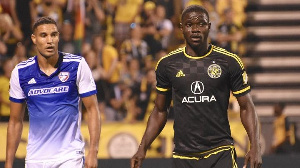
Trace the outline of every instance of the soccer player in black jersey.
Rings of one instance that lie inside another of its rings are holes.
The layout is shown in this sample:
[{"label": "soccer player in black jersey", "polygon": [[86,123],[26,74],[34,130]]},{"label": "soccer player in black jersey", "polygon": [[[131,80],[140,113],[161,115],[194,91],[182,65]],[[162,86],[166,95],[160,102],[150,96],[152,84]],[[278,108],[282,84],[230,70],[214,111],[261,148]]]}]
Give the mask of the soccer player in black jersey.
[{"label": "soccer player in black jersey", "polygon": [[211,25],[207,11],[201,6],[193,5],[186,8],[182,13],[181,20],[181,29],[185,38],[186,46],[173,51],[159,60],[156,67],[157,91],[157,95],[154,108],[148,120],[147,127],[138,150],[131,160],[131,168],[139,168],[148,148],[164,127],[167,120],[168,110],[171,100],[173,100],[174,110],[174,146],[172,168],[237,168],[236,156],[231,135],[227,112],[230,90],[236,97],[240,106],[241,120],[248,134],[251,144],[250,149],[245,158],[244,168],[249,164],[251,168],[260,168],[262,163],[259,141],[259,132],[257,115],[250,94],[250,88],[245,70],[242,62],[238,56],[223,49],[215,46],[208,43],[208,36]]}]

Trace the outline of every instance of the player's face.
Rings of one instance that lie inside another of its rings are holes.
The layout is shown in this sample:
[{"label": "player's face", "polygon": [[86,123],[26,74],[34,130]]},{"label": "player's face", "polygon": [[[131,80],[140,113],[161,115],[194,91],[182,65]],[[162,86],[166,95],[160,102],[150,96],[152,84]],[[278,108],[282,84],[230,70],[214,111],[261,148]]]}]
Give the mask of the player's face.
[{"label": "player's face", "polygon": [[209,32],[210,26],[211,25],[206,14],[202,12],[191,12],[185,14],[182,19],[181,28],[182,31],[187,44],[188,45],[193,48],[200,46],[203,44],[207,43],[208,36]]},{"label": "player's face", "polygon": [[31,37],[33,42],[36,46],[38,53],[44,57],[48,58],[53,56],[57,54],[58,52],[59,33],[55,24],[45,24],[38,26],[34,32]]}]

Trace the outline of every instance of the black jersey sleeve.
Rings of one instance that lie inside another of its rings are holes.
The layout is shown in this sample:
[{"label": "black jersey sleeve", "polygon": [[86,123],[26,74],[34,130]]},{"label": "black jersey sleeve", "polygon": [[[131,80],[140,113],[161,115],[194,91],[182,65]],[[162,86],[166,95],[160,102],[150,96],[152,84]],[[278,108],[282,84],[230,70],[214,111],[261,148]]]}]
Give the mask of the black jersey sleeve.
[{"label": "black jersey sleeve", "polygon": [[231,57],[229,62],[230,64],[230,82],[231,88],[233,95],[237,97],[240,96],[244,95],[250,92],[251,89],[248,81],[248,77],[246,71],[242,62],[240,58],[236,55],[235,55]]},{"label": "black jersey sleeve", "polygon": [[167,75],[166,65],[166,61],[162,58],[157,64],[156,69],[156,78],[157,82],[156,87],[157,92],[164,94],[166,94],[170,93],[171,89],[171,83]]}]

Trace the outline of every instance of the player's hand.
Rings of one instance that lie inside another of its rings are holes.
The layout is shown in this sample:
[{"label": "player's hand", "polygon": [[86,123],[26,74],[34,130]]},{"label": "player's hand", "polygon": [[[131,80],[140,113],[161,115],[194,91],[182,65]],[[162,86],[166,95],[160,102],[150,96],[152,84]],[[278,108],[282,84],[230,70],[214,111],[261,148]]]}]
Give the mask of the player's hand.
[{"label": "player's hand", "polygon": [[251,147],[249,152],[245,155],[245,160],[243,168],[247,168],[248,163],[250,163],[250,168],[261,168],[262,162],[262,158],[261,154],[260,147],[258,144],[256,148],[256,146]]},{"label": "player's hand", "polygon": [[142,162],[145,158],[146,152],[143,151],[139,149],[138,150],[135,155],[131,158],[131,168],[140,168],[142,164]]},{"label": "player's hand", "polygon": [[97,168],[98,164],[97,154],[93,152],[89,152],[85,160],[85,168]]}]

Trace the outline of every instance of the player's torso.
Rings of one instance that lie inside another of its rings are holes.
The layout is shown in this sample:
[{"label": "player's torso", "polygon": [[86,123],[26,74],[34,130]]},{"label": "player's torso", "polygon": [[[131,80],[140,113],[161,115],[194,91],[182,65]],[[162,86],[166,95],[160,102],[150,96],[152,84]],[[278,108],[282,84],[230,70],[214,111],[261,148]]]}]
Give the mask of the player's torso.
[{"label": "player's torso", "polygon": [[220,100],[225,93],[225,95],[229,94],[229,72],[228,63],[225,57],[216,53],[212,51],[210,54],[204,57],[187,57],[183,52],[180,54],[174,55],[174,58],[169,61],[166,69],[170,80],[172,84],[172,88],[175,98],[176,103],[184,104],[211,103],[215,103],[222,100]]},{"label": "player's torso", "polygon": [[78,94],[76,82],[78,66],[79,62],[75,61],[67,62],[62,61],[55,72],[48,76],[43,72],[40,69],[37,62],[25,68],[19,69],[19,75],[20,85],[26,97],[26,99],[29,109],[32,108],[31,112],[35,111],[35,113],[31,113],[31,115],[39,115],[43,113],[45,115],[51,115],[51,112],[58,110],[59,105],[64,104],[78,104]]},{"label": "player's torso", "polygon": [[[28,60],[25,65],[19,65],[19,82],[25,96],[28,108],[30,124],[26,160],[37,160],[58,159],[63,157],[80,156],[82,155],[83,140],[81,140],[80,129],[77,125],[80,125],[79,96],[77,84],[77,75],[78,67],[80,63],[81,57],[70,55],[63,55],[63,59],[58,64],[57,70],[49,76],[42,72],[38,66],[36,57]],[[76,154],[77,150],[81,152],[80,154]]]},{"label": "player's torso", "polygon": [[220,145],[227,145],[231,143],[230,130],[227,116],[227,112],[230,89],[230,73],[228,57],[211,50],[207,55],[200,57],[193,57],[189,56],[183,52],[173,55],[166,61],[166,72],[171,84],[175,118],[174,122],[175,140],[175,152],[196,152],[208,150],[212,147]]}]

